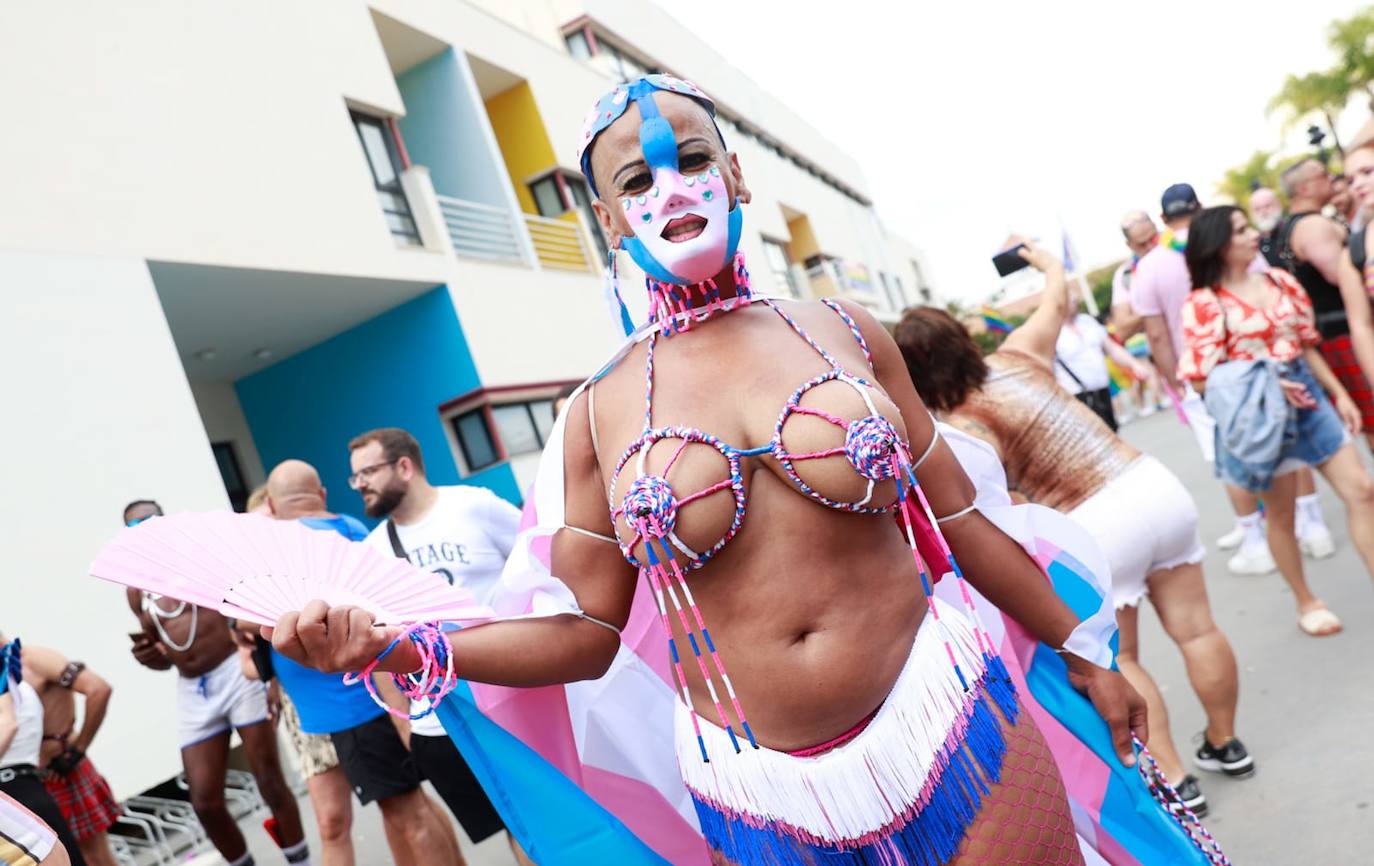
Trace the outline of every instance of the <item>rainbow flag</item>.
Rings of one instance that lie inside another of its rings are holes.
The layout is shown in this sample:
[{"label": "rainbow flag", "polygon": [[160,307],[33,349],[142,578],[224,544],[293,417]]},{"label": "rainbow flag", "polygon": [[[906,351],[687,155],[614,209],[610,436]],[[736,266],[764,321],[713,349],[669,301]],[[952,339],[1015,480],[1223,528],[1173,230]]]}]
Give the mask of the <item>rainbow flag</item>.
[{"label": "rainbow flag", "polygon": [[1118,393],[1129,390],[1133,385],[1135,381],[1134,377],[1115,362],[1111,357],[1105,357],[1107,371],[1109,375],[1109,387],[1111,395],[1114,396]]},{"label": "rainbow flag", "polygon": [[980,314],[988,330],[1004,333],[1010,333],[1015,327],[1007,320],[995,309],[989,306],[985,306],[980,310]]}]

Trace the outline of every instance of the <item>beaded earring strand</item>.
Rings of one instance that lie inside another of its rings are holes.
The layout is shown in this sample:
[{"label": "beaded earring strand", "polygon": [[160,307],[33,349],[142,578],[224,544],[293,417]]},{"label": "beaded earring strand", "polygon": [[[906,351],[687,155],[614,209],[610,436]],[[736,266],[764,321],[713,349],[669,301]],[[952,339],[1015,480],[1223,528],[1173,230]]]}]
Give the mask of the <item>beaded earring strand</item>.
[{"label": "beaded earring strand", "polygon": [[[416,720],[432,714],[440,703],[458,684],[453,665],[452,651],[439,623],[420,622],[413,625],[396,637],[383,651],[360,672],[347,674],[343,678],[345,685],[354,685],[361,681],[372,699],[378,706],[397,718]],[[372,675],[379,663],[407,638],[416,647],[421,664],[417,671],[407,674],[392,674],[392,679],[403,696],[412,701],[428,700],[425,710],[415,714],[403,713],[391,707],[378,695]]]}]

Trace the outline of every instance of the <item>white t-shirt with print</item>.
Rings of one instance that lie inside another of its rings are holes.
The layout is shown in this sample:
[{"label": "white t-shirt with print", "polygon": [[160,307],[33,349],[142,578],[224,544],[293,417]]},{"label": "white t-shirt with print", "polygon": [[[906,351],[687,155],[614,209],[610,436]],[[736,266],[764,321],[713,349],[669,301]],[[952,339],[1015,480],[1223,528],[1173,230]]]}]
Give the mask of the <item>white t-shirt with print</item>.
[{"label": "white t-shirt with print", "polygon": [[[1081,313],[1075,317],[1072,328],[1066,326],[1062,328],[1057,339],[1055,351],[1057,358],[1054,368],[1058,384],[1074,395],[1084,391],[1095,391],[1109,386],[1109,377],[1105,360],[1105,343],[1110,338],[1105,328],[1091,316]],[[1078,383],[1066,372],[1065,366],[1078,378]]]},{"label": "white t-shirt with print", "polygon": [[[407,525],[396,524],[397,533],[408,560],[416,567],[438,573],[450,582],[470,590],[480,605],[488,602],[513,547],[522,514],[517,508],[485,488],[467,485],[437,487],[438,499],[423,519]],[[389,556],[395,555],[387,529],[388,521],[383,521],[363,541]],[[432,714],[412,723],[412,733],[442,737],[445,733],[436,716]],[[422,708],[418,705],[412,705],[412,714]]]}]

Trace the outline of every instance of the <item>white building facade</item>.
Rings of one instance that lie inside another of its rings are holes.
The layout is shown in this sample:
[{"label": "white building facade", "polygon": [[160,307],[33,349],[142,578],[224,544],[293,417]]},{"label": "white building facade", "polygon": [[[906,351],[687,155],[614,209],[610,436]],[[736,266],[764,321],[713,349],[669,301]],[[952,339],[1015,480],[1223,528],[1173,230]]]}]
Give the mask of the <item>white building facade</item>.
[{"label": "white building facade", "polygon": [[[78,19],[44,3],[9,7],[0,30],[0,96],[7,108],[0,160],[8,169],[0,190],[0,350],[6,418],[0,440],[12,484],[1,510],[9,555],[1,631],[81,657],[116,686],[111,710],[92,754],[123,797],[178,773],[171,675],[143,671],[127,653],[133,622],[120,589],[86,576],[90,558],[117,530],[125,502],[153,497],[170,511],[238,508],[275,462],[295,456],[318,466],[335,510],[358,514],[362,505],[346,487],[348,438],[373,426],[404,426],[419,438],[434,482],[482,484],[518,502],[552,422],[551,397],[560,386],[591,374],[617,342],[603,299],[604,242],[592,221],[571,145],[585,110],[617,77],[655,68],[689,77],[719,100],[725,139],[739,154],[755,193],[742,241],[758,290],[784,296],[842,295],[862,301],[889,323],[906,305],[931,299],[918,248],[889,234],[874,212],[859,168],[805,122],[722,61],[656,5],[617,0],[568,4],[551,0],[280,0],[225,4],[145,0],[136,3],[83,4]],[[624,257],[619,268],[630,298],[637,281]]]}]

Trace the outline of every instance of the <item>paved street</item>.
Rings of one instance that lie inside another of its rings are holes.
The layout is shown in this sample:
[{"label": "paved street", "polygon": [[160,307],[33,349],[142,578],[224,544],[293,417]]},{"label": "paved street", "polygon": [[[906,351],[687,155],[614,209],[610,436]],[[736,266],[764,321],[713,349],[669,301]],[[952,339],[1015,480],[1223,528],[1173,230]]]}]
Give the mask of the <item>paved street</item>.
[{"label": "paved street", "polygon": [[[1279,576],[1237,577],[1225,570],[1225,556],[1212,541],[1232,526],[1232,517],[1223,490],[1201,459],[1191,433],[1168,412],[1125,426],[1124,438],[1167,463],[1193,493],[1201,513],[1201,532],[1209,550],[1206,566],[1212,609],[1236,650],[1242,676],[1238,731],[1257,762],[1258,774],[1240,782],[1201,773],[1212,811],[1206,821],[1236,866],[1297,866],[1301,864],[1362,864],[1374,861],[1374,785],[1374,746],[1368,738],[1374,715],[1374,680],[1367,666],[1374,657],[1374,587],[1350,544],[1340,503],[1322,480],[1323,509],[1338,545],[1335,557],[1307,565],[1314,590],[1345,621],[1345,633],[1317,640],[1297,630],[1291,597]],[[1180,657],[1152,613],[1142,613],[1142,659],[1161,684],[1172,715],[1171,727],[1180,750],[1192,755],[1192,738],[1205,726],[1201,709],[1189,686]]]},{"label": "paved street", "polygon": [[[1374,785],[1374,741],[1367,740],[1374,717],[1374,678],[1366,667],[1374,656],[1374,588],[1349,544],[1339,503],[1324,489],[1324,509],[1339,546],[1335,557],[1309,566],[1313,587],[1345,621],[1347,632],[1333,638],[1309,639],[1297,629],[1290,597],[1278,575],[1239,578],[1225,571],[1224,558],[1210,542],[1231,527],[1231,515],[1221,488],[1201,461],[1190,433],[1168,412],[1126,426],[1124,438],[1164,461],[1193,492],[1202,515],[1202,534],[1211,549],[1206,564],[1213,611],[1234,645],[1241,668],[1240,735],[1258,761],[1258,775],[1241,782],[1202,774],[1212,810],[1207,822],[1237,866],[1304,866],[1308,864],[1363,864],[1374,860]],[[1191,739],[1204,727],[1201,709],[1189,687],[1178,652],[1163,633],[1152,611],[1142,613],[1142,658],[1158,680],[1169,703],[1176,742],[1187,755],[1195,748]],[[376,808],[356,811],[354,832],[360,865],[390,863]],[[505,866],[515,863],[502,837],[472,847],[460,833],[470,866]],[[250,827],[255,851],[271,850],[259,826]],[[313,817],[306,817],[314,845]]]}]

